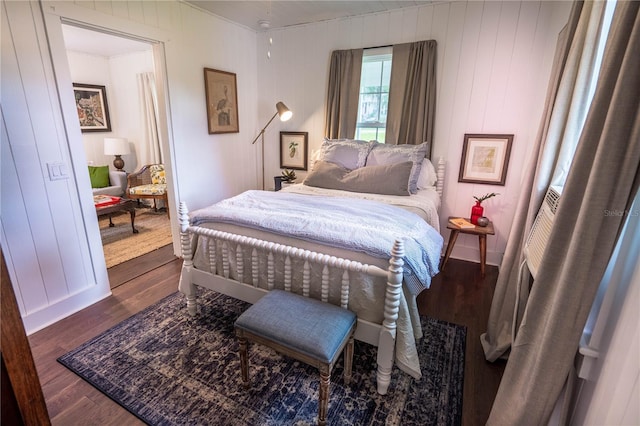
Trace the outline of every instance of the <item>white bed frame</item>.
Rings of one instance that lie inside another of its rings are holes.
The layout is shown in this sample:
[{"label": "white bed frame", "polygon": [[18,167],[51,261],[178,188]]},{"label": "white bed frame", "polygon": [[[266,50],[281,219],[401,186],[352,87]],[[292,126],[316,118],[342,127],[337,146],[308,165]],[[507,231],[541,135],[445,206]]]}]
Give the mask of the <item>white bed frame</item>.
[{"label": "white bed frame", "polygon": [[[397,240],[392,249],[387,270],[371,265],[277,243],[197,226],[190,226],[187,205],[182,201],[179,206],[179,218],[181,230],[181,246],[184,259],[180,279],[180,290],[185,294],[188,313],[195,316],[197,311],[197,287],[203,287],[253,304],[275,286],[275,272],[274,259],[277,254],[285,257],[284,278],[284,289],[290,292],[292,285],[292,258],[304,259],[302,290],[304,296],[309,296],[311,287],[320,285],[321,301],[328,302],[329,286],[329,268],[343,270],[340,306],[347,308],[349,297],[349,272],[358,272],[387,279],[384,307],[384,320],[380,325],[359,318],[355,335],[356,339],[377,346],[377,392],[383,395],[387,393],[393,368],[397,322],[402,289],[404,248],[402,241]],[[209,268],[211,272],[194,268],[191,239],[193,235],[205,236],[212,240],[222,241],[222,265],[216,265],[216,257],[215,244],[210,245]],[[267,254],[267,289],[258,288],[258,252]],[[442,198],[445,168],[444,161],[440,159],[436,167],[437,177],[436,190]],[[244,261],[240,247],[247,247],[251,249],[251,272],[249,277],[244,277],[242,272]],[[230,278],[229,244],[236,246],[237,281]],[[322,283],[312,282],[310,278],[310,264],[323,265]]]}]

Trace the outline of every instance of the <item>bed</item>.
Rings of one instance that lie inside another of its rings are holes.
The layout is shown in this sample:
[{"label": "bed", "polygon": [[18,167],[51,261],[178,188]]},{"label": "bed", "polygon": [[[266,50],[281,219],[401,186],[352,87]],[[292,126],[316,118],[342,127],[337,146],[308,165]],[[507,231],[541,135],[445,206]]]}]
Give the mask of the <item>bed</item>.
[{"label": "bed", "polygon": [[376,381],[379,394],[387,393],[393,364],[417,379],[421,376],[416,343],[422,336],[416,301],[417,294],[429,286],[431,277],[437,273],[442,243],[439,228],[438,208],[443,189],[444,163],[441,159],[435,167],[424,155],[423,146],[379,147],[371,142],[347,140],[324,140],[318,159],[312,161],[311,171],[302,184],[291,185],[278,192],[250,191],[190,213],[185,203],[180,203],[179,212],[183,260],[179,289],[185,296],[188,313],[197,315],[197,293],[199,287],[210,289],[253,304],[271,289],[280,288],[348,308],[359,315],[355,338],[378,347]]}]

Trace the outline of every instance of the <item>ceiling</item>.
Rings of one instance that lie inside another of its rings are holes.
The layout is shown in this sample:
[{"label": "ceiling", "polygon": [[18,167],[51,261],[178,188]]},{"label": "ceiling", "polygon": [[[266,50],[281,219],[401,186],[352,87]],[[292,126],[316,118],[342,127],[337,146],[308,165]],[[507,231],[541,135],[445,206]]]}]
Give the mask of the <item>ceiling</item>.
[{"label": "ceiling", "polygon": [[210,0],[185,0],[185,2],[257,31],[263,31],[295,25],[349,17],[432,3],[432,1],[409,0],[393,1],[338,1],[316,0],[278,1]]},{"label": "ceiling", "polygon": [[62,25],[63,36],[65,44],[67,50],[99,56],[110,57],[153,49],[151,44],[127,38],[101,32],[97,30],[90,30],[70,25]]},{"label": "ceiling", "polygon": [[[432,1],[411,0],[389,1],[353,1],[349,0],[341,1],[315,0],[256,1],[234,0],[185,0],[185,2],[256,31],[262,31],[302,24],[342,18],[392,10],[432,3]],[[115,35],[82,28],[71,25],[62,25],[63,33],[66,49],[72,51],[107,57],[122,55],[151,49],[151,44]]]}]

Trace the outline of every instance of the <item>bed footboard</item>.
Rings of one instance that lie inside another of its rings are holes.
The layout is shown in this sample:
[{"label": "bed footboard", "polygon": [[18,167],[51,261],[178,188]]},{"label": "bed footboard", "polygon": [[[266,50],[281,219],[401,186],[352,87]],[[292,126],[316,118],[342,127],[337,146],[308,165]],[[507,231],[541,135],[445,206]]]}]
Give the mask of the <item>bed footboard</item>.
[{"label": "bed footboard", "polygon": [[[402,291],[404,246],[400,239],[395,242],[387,271],[375,266],[312,251],[231,233],[190,225],[187,207],[182,201],[179,206],[179,214],[183,263],[180,279],[179,289],[185,296],[187,308],[190,315],[197,315],[197,285],[249,302],[254,303],[268,291],[275,288],[275,274],[274,259],[276,255],[283,255],[285,259],[283,289],[291,292],[292,284],[292,259],[302,259],[304,263],[302,277],[302,294],[309,297],[311,287],[318,283],[312,283],[310,271],[311,264],[321,265],[323,269],[320,287],[320,299],[324,302],[329,302],[329,268],[343,270],[340,291],[340,307],[348,308],[350,285],[349,272],[357,272],[387,279],[384,304],[384,321],[377,325],[359,318],[355,338],[377,346],[377,389],[380,394],[386,394],[389,386],[394,360],[398,314]],[[195,269],[193,261],[192,238],[197,235],[222,242],[221,252],[222,264],[216,264],[217,255],[215,243],[210,253],[210,272]],[[267,258],[267,289],[258,287],[258,257],[266,254]],[[235,245],[235,261],[238,276],[236,280],[230,278],[230,245]],[[244,257],[242,247],[251,249],[250,277],[244,277]]]}]

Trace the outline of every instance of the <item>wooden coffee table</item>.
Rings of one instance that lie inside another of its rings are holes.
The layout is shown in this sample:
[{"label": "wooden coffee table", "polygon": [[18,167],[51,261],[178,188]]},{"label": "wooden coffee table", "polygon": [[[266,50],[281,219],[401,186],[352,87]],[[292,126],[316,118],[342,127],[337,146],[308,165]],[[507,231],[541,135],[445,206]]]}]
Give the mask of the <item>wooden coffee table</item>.
[{"label": "wooden coffee table", "polygon": [[121,198],[119,202],[114,204],[109,205],[100,207],[96,207],[96,213],[98,217],[109,215],[109,227],[114,227],[111,216],[113,213],[124,212],[129,212],[131,219],[131,225],[133,233],[138,233],[138,231],[135,227],[135,214],[136,216],[135,207],[136,204],[134,200]]}]

